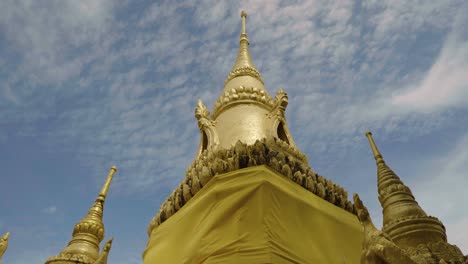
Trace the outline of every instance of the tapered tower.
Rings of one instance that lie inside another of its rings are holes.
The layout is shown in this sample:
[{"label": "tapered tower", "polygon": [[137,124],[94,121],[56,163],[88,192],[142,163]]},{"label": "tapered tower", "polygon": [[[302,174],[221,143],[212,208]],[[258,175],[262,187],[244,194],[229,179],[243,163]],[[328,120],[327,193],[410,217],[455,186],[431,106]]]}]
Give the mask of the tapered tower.
[{"label": "tapered tower", "polygon": [[64,249],[56,256],[49,258],[44,264],[107,264],[107,256],[111,247],[112,239],[109,240],[104,247],[100,256],[99,251],[99,245],[104,237],[104,225],[102,220],[103,216],[104,203],[112,180],[117,169],[114,165],[110,170],[106,180],[97,198],[85,217],[75,225],[72,235],[72,238],[65,249]]},{"label": "tapered tower", "polygon": [[358,264],[362,238],[362,228],[353,212],[353,207],[344,189],[314,172],[308,165],[308,159],[296,146],[287,126],[285,112],[288,102],[287,94],[280,88],[273,99],[266,89],[261,75],[254,65],[249,50],[249,42],[246,31],[246,12],[241,12],[242,25],[237,58],[225,82],[221,95],[210,112],[200,99],[194,112],[200,131],[200,146],[195,159],[182,182],[161,206],[148,228],[149,241],[143,255],[144,264],[159,263],[352,263]]},{"label": "tapered tower", "polygon": [[249,50],[249,42],[246,31],[246,12],[241,12],[242,26],[239,43],[239,51],[233,67],[225,81],[223,91],[214,106],[211,114],[200,100],[195,113],[199,125],[201,136],[199,155],[205,150],[209,149],[230,148],[238,141],[248,144],[254,144],[256,140],[274,137],[283,141],[293,149],[297,148],[290,134],[286,123],[285,112],[288,102],[287,94],[280,88],[273,100],[265,88],[262,76],[253,63]]},{"label": "tapered tower", "polygon": [[377,167],[377,176],[378,198],[383,209],[383,224],[382,231],[389,236],[397,246],[406,251],[418,255],[425,255],[428,260],[434,260],[438,263],[442,259],[451,263],[461,263],[464,257],[461,251],[455,246],[448,243],[445,228],[441,221],[435,217],[427,215],[417,202],[409,187],[405,185],[402,181],[385,162],[373,139],[371,132],[365,132],[375,159]]}]

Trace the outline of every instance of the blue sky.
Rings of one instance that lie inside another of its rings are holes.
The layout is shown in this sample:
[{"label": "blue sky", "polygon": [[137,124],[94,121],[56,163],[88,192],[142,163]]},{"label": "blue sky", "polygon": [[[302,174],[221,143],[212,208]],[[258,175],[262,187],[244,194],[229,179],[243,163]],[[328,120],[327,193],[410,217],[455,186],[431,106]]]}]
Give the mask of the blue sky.
[{"label": "blue sky", "polygon": [[370,129],[386,161],[411,189],[426,212],[440,218],[446,226],[450,242],[457,244],[467,254],[468,248],[468,196],[465,191],[468,182],[468,6],[465,1],[262,1],[144,1],[2,0],[0,4],[0,196],[0,233],[11,232],[9,248],[4,257],[5,264],[43,263],[46,258],[60,252],[70,240],[74,224],[84,216],[96,197],[111,165],[118,167],[105,207],[106,237],[115,236],[109,262],[117,264],[139,263],[147,240],[146,228],[162,202],[183,178],[185,170],[194,158],[199,142],[199,133],[193,111],[199,97],[211,108],[223,89],[223,83],[235,60],[240,30],[240,10],[248,11],[247,28],[253,60],[272,95],[280,86],[289,94],[288,125],[298,147],[309,156],[309,164],[318,173],[345,187],[350,194],[357,192],[369,208],[375,223],[381,226],[381,209],[377,199],[375,164],[364,133]]}]

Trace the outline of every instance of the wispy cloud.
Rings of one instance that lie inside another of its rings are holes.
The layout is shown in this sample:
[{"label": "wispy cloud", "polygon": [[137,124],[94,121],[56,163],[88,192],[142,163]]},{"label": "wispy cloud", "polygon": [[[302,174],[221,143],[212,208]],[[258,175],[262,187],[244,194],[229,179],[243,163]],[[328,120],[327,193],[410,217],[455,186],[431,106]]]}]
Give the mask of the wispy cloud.
[{"label": "wispy cloud", "polygon": [[[69,150],[83,166],[92,168],[97,185],[102,184],[102,169],[116,163],[119,169],[112,188],[117,197],[164,197],[181,179],[185,169],[194,158],[199,139],[198,130],[193,114],[197,99],[201,99],[211,107],[222,89],[224,79],[233,65],[237,52],[240,23],[239,13],[243,8],[248,12],[247,27],[253,61],[262,74],[268,90],[273,93],[279,86],[289,93],[288,124],[298,146],[311,157],[311,165],[336,166],[336,159],[351,155],[360,148],[362,132],[371,129],[389,142],[414,139],[460,122],[455,119],[466,114],[468,51],[464,24],[466,4],[462,1],[423,3],[419,1],[250,1],[146,2],[136,5],[128,1],[59,1],[7,0],[0,3],[0,143],[25,134],[31,135],[47,148]],[[42,212],[58,213],[49,207]],[[461,225],[463,216],[454,216]],[[353,175],[353,179],[362,180],[361,175]]]},{"label": "wispy cloud", "polygon": [[457,107],[467,108],[468,104],[468,40],[466,39],[467,31],[465,26],[468,22],[468,17],[465,12],[460,12],[454,24],[452,32],[448,36],[438,57],[428,72],[419,83],[408,88],[399,95],[394,95],[391,102],[397,107],[402,107],[408,109],[408,111],[416,111],[431,112],[443,109]]},{"label": "wispy cloud", "polygon": [[46,214],[52,214],[56,213],[57,209],[57,207],[55,206],[49,206],[49,207],[42,209],[42,212]]},{"label": "wispy cloud", "polygon": [[468,186],[468,179],[465,172],[468,171],[468,134],[465,133],[462,137],[454,142],[454,148],[447,153],[441,153],[439,158],[426,165],[426,168],[419,171],[411,181],[412,188],[418,201],[426,212],[441,219],[445,224],[450,242],[458,245],[464,252],[468,251],[468,240],[458,234],[468,230],[467,217],[462,208],[468,203],[468,198],[465,194],[464,186]]}]

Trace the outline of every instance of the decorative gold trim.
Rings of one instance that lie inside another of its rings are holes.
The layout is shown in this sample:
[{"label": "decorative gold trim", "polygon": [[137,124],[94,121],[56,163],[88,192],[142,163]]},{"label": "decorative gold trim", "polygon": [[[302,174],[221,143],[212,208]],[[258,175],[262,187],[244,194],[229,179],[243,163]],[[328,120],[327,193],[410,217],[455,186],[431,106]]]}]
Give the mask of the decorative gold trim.
[{"label": "decorative gold trim", "polygon": [[263,84],[264,84],[263,78],[262,77],[259,71],[255,68],[251,66],[242,66],[244,67],[239,67],[232,69],[225,81],[224,84],[225,85],[231,80],[239,76],[250,76],[257,79]]},{"label": "decorative gold trim", "polygon": [[212,119],[216,119],[217,116],[229,106],[233,104],[248,102],[254,102],[258,103],[263,106],[270,111],[274,108],[274,103],[270,95],[264,90],[256,87],[250,86],[242,86],[234,88],[224,92],[218,99],[215,104],[213,108],[212,115]]},{"label": "decorative gold trim", "polygon": [[291,155],[283,149],[286,147],[292,152],[299,152],[292,149],[289,145],[275,138],[270,138],[256,141],[253,145],[247,145],[239,141],[230,149],[220,149],[216,150],[210,149],[205,150],[192,164],[186,171],[186,177],[161,206],[159,211],[152,220],[148,228],[148,235],[150,235],[152,230],[165,221],[179,210],[202,188],[216,175],[225,173],[243,168],[261,165],[266,165],[288,178],[292,181],[325,200],[341,208],[353,213],[353,205],[348,199],[348,194],[344,188],[321,176],[316,174],[307,164],[304,159],[296,158],[304,155]]}]

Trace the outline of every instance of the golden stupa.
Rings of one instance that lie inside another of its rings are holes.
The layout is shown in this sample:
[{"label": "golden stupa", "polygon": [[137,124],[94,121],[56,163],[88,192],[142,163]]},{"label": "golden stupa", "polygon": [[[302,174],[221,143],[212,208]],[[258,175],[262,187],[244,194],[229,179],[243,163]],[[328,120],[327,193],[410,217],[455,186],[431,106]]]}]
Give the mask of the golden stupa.
[{"label": "golden stupa", "polygon": [[[383,209],[383,228],[379,231],[373,224],[368,211],[356,193],[353,198],[354,202],[349,201],[347,191],[342,187],[319,175],[308,164],[308,159],[297,147],[288,130],[285,113],[289,96],[280,88],[273,99],[269,94],[259,72],[254,66],[248,49],[249,43],[246,32],[246,12],[241,12],[242,26],[239,51],[234,65],[225,82],[222,93],[211,111],[199,100],[194,112],[200,131],[200,142],[199,149],[182,182],[163,203],[149,225],[147,246],[143,253],[143,264],[167,263],[222,264],[239,263],[289,263],[310,264],[314,263],[419,264],[468,263],[468,258],[455,246],[448,243],[444,225],[437,218],[427,215],[417,202],[410,189],[386,164],[374,141],[370,132],[366,132],[377,166],[378,197]],[[105,235],[102,221],[104,201],[116,168],[112,167],[100,194],[86,216],[75,225],[72,239],[63,251],[47,260],[45,264],[106,264],[112,240],[108,241],[99,255],[99,245]],[[0,260],[7,247],[9,232],[0,239]]]},{"label": "golden stupa", "polygon": [[104,204],[112,179],[117,169],[114,165],[110,170],[105,183],[102,188],[97,198],[85,217],[75,225],[72,235],[72,238],[65,249],[64,249],[56,256],[50,257],[44,264],[107,264],[107,259],[112,243],[112,238],[104,244],[101,254],[99,254],[99,245],[104,237],[104,225],[102,221],[103,215]]}]

